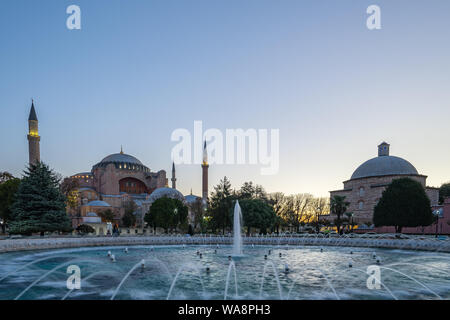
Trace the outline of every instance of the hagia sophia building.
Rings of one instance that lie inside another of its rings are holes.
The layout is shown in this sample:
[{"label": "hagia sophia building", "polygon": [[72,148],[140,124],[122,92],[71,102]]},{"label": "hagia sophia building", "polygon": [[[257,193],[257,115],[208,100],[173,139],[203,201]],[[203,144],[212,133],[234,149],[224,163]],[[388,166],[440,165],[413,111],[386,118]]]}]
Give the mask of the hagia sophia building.
[{"label": "hagia sophia building", "polygon": [[[68,213],[72,219],[73,228],[85,223],[93,226],[102,224],[98,212],[110,209],[115,214],[114,223],[120,225],[125,211],[124,205],[132,200],[136,205],[136,210],[135,214],[138,218],[137,224],[143,225],[143,218],[154,201],[163,197],[178,199],[189,207],[189,222],[192,223],[193,215],[191,211],[192,205],[198,201],[206,205],[208,194],[208,159],[205,141],[203,149],[202,176],[202,198],[191,194],[186,196],[176,189],[176,175],[175,164],[172,164],[172,176],[171,180],[172,188],[168,187],[168,181],[165,170],[153,171],[134,156],[124,153],[121,147],[120,152],[108,155],[94,165],[90,171],[73,174],[70,178],[78,182],[79,204],[76,208],[68,208]],[[40,162],[40,137],[38,131],[38,121],[33,100],[28,120],[29,128],[28,138],[29,144],[29,163]],[[100,228],[101,233],[105,232],[104,228]]]}]

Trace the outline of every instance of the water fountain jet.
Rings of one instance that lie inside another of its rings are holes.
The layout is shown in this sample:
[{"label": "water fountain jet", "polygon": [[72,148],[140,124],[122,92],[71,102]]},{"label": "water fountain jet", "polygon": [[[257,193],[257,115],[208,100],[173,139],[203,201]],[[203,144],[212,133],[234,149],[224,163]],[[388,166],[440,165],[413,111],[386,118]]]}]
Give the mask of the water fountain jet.
[{"label": "water fountain jet", "polygon": [[242,245],[241,224],[241,220],[242,214],[240,206],[238,200],[236,200],[234,211],[233,230],[233,250],[232,252],[234,256],[238,256],[242,255]]}]

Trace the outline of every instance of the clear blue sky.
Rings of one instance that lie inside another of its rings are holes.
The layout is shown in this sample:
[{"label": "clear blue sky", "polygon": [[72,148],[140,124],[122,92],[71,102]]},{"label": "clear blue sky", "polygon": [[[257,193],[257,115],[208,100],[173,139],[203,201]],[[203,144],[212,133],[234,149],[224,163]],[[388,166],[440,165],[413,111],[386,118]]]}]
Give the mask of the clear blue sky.
[{"label": "clear blue sky", "polygon": [[[193,120],[202,120],[205,128],[231,128],[280,129],[280,172],[273,176],[260,176],[260,166],[223,165],[210,167],[210,189],[226,174],[235,186],[250,180],[263,185],[268,191],[307,192],[325,196],[329,190],[338,189],[360,163],[376,155],[376,147],[383,139],[391,144],[391,154],[407,158],[422,173],[429,176],[428,184],[436,186],[450,179],[450,148],[448,143],[450,136],[450,4],[449,0],[419,1],[227,0],[162,0],[154,1],[122,0],[48,0],[42,1],[0,0],[0,169],[20,175],[28,159],[26,133],[30,99],[35,98],[41,138],[41,158],[64,176],[87,170],[108,154],[119,152],[121,146],[153,170],[165,169],[170,179],[170,152],[175,143],[170,141],[171,132],[177,128],[193,129]],[[184,193],[201,193],[201,168],[197,165],[178,167],[178,187]],[[366,28],[366,9],[371,3],[381,6],[382,30],[370,31]],[[82,29],[71,31],[66,28],[66,7],[71,4],[80,5],[82,14]]]}]

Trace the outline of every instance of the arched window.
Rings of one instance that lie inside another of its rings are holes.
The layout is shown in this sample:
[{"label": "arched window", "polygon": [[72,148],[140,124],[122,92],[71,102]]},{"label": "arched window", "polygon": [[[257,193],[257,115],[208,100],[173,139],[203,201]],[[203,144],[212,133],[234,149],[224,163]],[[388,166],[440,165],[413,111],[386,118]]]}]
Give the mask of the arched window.
[{"label": "arched window", "polygon": [[364,202],[363,201],[359,201],[358,204],[358,209],[361,210],[364,208]]},{"label": "arched window", "polygon": [[360,187],[359,190],[359,196],[362,197],[364,196],[365,192],[365,191],[364,187]]},{"label": "arched window", "polygon": [[146,185],[141,181],[137,179],[129,177],[130,178],[125,178],[120,180],[119,183],[119,188],[120,192],[124,192],[130,194],[137,194],[148,193],[148,191]]}]

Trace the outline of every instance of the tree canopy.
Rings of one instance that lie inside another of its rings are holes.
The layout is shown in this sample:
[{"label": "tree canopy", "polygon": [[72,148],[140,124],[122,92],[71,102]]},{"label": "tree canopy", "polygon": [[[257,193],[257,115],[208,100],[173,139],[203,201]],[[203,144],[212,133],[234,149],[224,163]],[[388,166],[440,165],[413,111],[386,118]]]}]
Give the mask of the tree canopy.
[{"label": "tree canopy", "polygon": [[0,218],[3,222],[2,227],[2,231],[5,232],[5,228],[6,224],[10,221],[11,215],[11,207],[15,199],[15,196],[21,181],[20,179],[10,176],[13,178],[2,180],[3,181],[0,185]]},{"label": "tree canopy", "polygon": [[433,221],[433,216],[430,201],[423,187],[420,183],[409,178],[394,179],[383,193],[381,199],[375,207],[373,221],[376,227],[385,226],[395,226],[396,232],[401,232],[403,227],[408,227],[429,226]]},{"label": "tree canopy", "polygon": [[256,228],[260,229],[260,232],[264,234],[275,224],[276,220],[276,215],[272,207],[261,199],[244,199],[239,201],[240,206],[242,210],[243,222],[245,227],[247,227],[247,233],[249,236],[252,228]]},{"label": "tree canopy", "polygon": [[225,229],[230,228],[232,222],[231,213],[233,206],[233,200],[236,198],[233,195],[233,191],[231,187],[231,184],[227,177],[224,177],[217,186],[214,187],[214,191],[210,198],[210,207],[208,213],[211,217],[211,226],[213,230],[218,229],[222,229],[222,232],[225,233]]},{"label": "tree canopy", "polygon": [[347,212],[348,206],[351,204],[347,201],[345,196],[342,196],[336,195],[331,198],[330,205],[330,213],[336,215],[335,223],[337,230],[338,234],[340,233],[340,229],[342,222],[342,216]]},{"label": "tree canopy", "polygon": [[133,200],[129,200],[124,203],[124,214],[122,218],[122,224],[126,227],[128,228],[136,225],[137,219],[135,215],[136,211],[138,208],[136,204]]},{"label": "tree canopy", "polygon": [[145,221],[150,225],[156,228],[157,227],[163,228],[167,232],[171,229],[175,229],[180,226],[186,223],[188,214],[188,210],[187,206],[183,204],[180,200],[166,197],[162,197],[153,202],[148,213],[145,216]]},{"label": "tree canopy", "polygon": [[101,217],[104,222],[113,222],[115,217],[113,210],[109,209],[107,209],[98,212],[98,216]]},{"label": "tree canopy", "polygon": [[444,199],[447,197],[450,197],[450,182],[448,183],[443,183],[439,189],[439,203],[442,204],[444,203]]},{"label": "tree canopy", "polygon": [[66,203],[68,207],[72,208],[76,208],[78,206],[79,194],[78,190],[79,188],[79,184],[78,180],[70,178],[71,177],[67,177],[61,182],[60,187],[61,192],[65,195],[66,199]]}]

